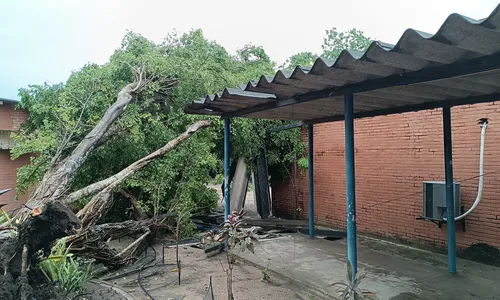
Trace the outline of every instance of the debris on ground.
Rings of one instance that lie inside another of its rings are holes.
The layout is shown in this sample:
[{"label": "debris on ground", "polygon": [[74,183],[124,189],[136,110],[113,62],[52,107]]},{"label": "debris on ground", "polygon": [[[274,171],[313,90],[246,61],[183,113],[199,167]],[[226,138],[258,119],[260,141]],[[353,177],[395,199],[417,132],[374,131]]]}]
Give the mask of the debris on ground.
[{"label": "debris on ground", "polygon": [[[137,299],[175,299],[211,299],[210,278],[212,276],[214,299],[227,299],[226,282],[226,276],[219,263],[226,258],[219,255],[207,257],[202,249],[197,249],[187,245],[180,246],[179,255],[182,262],[182,276],[180,286],[177,280],[178,272],[175,261],[175,248],[165,248],[165,260],[163,265],[161,254],[164,246],[160,243],[152,248],[148,248],[148,254],[141,256],[139,260],[132,264],[98,279],[120,288]],[[298,297],[299,292],[294,285],[273,275],[269,282],[261,282],[262,270],[237,260],[235,265],[233,288],[235,294],[239,300],[270,299],[303,299]],[[138,276],[140,268],[143,267],[140,277],[141,284],[150,296],[146,294],[139,284]],[[145,267],[142,266],[149,261]]]}]

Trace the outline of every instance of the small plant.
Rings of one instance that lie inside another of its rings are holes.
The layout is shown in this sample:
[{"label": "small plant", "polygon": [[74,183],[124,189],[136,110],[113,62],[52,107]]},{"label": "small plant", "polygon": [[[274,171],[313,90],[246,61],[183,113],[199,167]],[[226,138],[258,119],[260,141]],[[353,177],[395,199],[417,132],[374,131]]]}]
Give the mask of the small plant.
[{"label": "small plant", "polygon": [[[246,250],[254,253],[255,249],[255,244],[258,243],[258,235],[255,233],[258,227],[253,227],[249,229],[244,229],[240,227],[243,223],[243,211],[239,212],[233,212],[223,224],[219,231],[208,231],[204,239],[211,242],[226,242],[226,247],[227,269],[222,266],[223,270],[227,276],[227,282],[228,300],[234,300],[232,286],[233,280],[232,275],[235,259],[238,254]],[[235,251],[239,251],[236,254]]]},{"label": "small plant", "polygon": [[269,258],[266,266],[262,271],[262,281],[264,281],[266,282],[270,280],[270,265],[271,261]]},{"label": "small plant", "polygon": [[357,272],[355,276],[353,276],[351,263],[348,260],[347,269],[347,282],[336,282],[330,285],[333,286],[337,286],[337,291],[339,294],[341,300],[360,300],[377,299],[374,294],[368,291],[360,290],[359,285],[364,278],[366,277],[366,273]]},{"label": "small plant", "polygon": [[309,167],[309,163],[308,158],[304,157],[300,158],[297,162],[298,166],[302,172],[303,171],[304,171],[308,169]]},{"label": "small plant", "polygon": [[67,294],[74,292],[78,292],[84,289],[87,283],[92,278],[92,264],[89,263],[86,267],[81,266],[79,262],[69,253],[69,249],[66,245],[65,239],[60,239],[53,248],[51,255],[47,258],[41,261],[41,269],[47,278],[49,280],[58,284],[61,289]]},{"label": "small plant", "polygon": [[0,210],[0,225],[5,224],[7,224],[7,227],[0,227],[1,230],[10,230],[13,237],[17,235],[17,233],[10,217],[8,213],[5,210],[1,209]]}]

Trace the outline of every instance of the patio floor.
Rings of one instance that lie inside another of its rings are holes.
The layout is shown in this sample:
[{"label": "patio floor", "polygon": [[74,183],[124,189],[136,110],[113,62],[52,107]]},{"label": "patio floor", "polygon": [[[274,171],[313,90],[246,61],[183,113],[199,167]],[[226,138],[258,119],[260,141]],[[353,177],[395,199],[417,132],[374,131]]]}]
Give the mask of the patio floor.
[{"label": "patio floor", "polygon": [[[369,238],[360,237],[358,241],[358,269],[367,273],[367,277],[362,280],[360,287],[373,293],[381,300],[450,299],[456,300],[467,299],[500,299],[500,268],[460,259],[457,262],[458,273],[453,275],[447,272],[447,261],[446,256]],[[272,240],[262,241],[255,254],[244,252],[240,254],[241,258],[262,268],[268,265],[271,272],[292,281],[302,289],[304,297],[314,296],[314,299],[332,299],[327,296],[335,294],[334,289],[328,285],[337,281],[345,281],[346,275],[346,244],[345,240],[330,241],[319,238],[312,240],[303,235],[294,234],[283,238]]]}]

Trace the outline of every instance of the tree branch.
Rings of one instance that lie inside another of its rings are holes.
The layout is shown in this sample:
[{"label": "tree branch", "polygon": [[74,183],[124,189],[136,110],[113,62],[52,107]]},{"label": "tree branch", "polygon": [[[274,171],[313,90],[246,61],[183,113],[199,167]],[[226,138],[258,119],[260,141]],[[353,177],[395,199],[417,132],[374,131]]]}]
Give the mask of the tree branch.
[{"label": "tree branch", "polygon": [[53,157],[51,161],[51,166],[55,165],[59,159],[59,158],[65,149],[67,145],[71,140],[73,137],[76,130],[79,126],[83,117],[83,115],[86,109],[88,103],[92,97],[92,96],[94,92],[92,91],[91,93],[84,103],[82,103],[82,106],[79,117],[77,121],[70,131],[65,133],[65,136],[58,149],[56,153]]},{"label": "tree branch", "polygon": [[67,205],[72,203],[84,197],[98,192],[84,208],[78,212],[78,217],[82,219],[84,224],[89,224],[90,218],[95,219],[100,217],[104,210],[111,195],[113,190],[121,183],[136,172],[146,166],[152,161],[163,156],[170,151],[186,140],[197,131],[202,128],[210,126],[211,122],[207,120],[203,120],[193,124],[182,134],[176,138],[170,141],[164,146],[143,158],[133,163],[118,173],[108,178],[98,182],[72,193],[62,201]]},{"label": "tree branch", "polygon": [[164,146],[143,158],[133,163],[118,173],[112,176],[90,185],[72,193],[62,201],[66,204],[70,204],[84,197],[97,193],[113,183],[118,181],[118,185],[120,183],[134,173],[148,164],[153,160],[164,155],[178,145],[186,140],[199,129],[210,126],[211,122],[204,120],[193,124],[181,135],[170,141]]}]

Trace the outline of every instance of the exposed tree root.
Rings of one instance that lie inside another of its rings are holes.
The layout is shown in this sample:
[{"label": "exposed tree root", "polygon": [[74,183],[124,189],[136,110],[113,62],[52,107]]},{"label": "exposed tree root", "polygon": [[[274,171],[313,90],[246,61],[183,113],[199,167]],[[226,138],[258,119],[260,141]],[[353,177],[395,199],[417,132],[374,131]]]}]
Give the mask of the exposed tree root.
[{"label": "exposed tree root", "polygon": [[[67,241],[71,246],[71,251],[78,255],[93,259],[106,265],[113,267],[119,267],[133,262],[152,240],[158,232],[167,230],[167,226],[160,220],[150,219],[152,220],[132,221],[128,221],[120,223],[110,223],[92,226],[83,232],[69,237]],[[123,250],[118,251],[109,245],[110,241],[129,236],[136,236],[141,235],[133,242]]]}]

